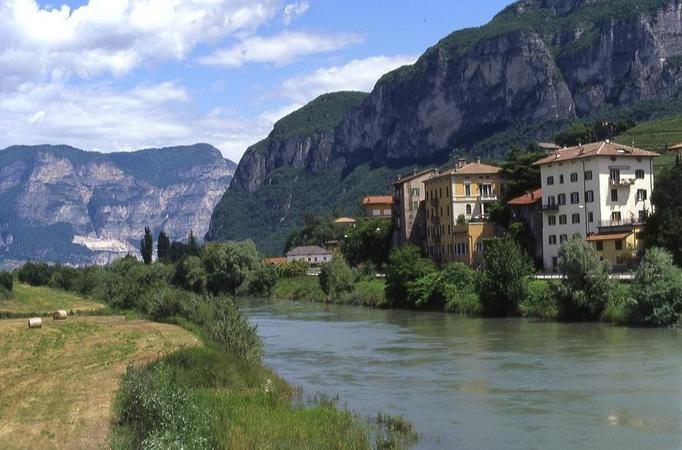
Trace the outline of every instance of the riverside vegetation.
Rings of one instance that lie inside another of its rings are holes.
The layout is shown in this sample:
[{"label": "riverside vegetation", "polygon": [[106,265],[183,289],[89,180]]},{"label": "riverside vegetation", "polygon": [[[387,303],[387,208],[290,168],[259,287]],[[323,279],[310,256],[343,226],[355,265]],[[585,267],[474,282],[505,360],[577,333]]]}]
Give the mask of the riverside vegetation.
[{"label": "riverside vegetation", "polygon": [[178,350],[150,364],[130,367],[124,377],[115,404],[115,423],[110,444],[114,449],[221,448],[403,448],[416,437],[404,419],[382,415],[380,420],[367,421],[336,407],[335,402],[325,397],[309,404],[299,401],[299,393],[262,364],[263,343],[229,295],[268,296],[277,276],[275,269],[262,264],[252,242],[183,247],[185,252],[174,262],[141,263],[130,257],[123,258],[106,267],[78,269],[29,262],[15,272],[21,283],[67,290],[82,296],[105,300],[109,311],[125,311],[135,316],[178,325],[198,335],[203,345]]}]

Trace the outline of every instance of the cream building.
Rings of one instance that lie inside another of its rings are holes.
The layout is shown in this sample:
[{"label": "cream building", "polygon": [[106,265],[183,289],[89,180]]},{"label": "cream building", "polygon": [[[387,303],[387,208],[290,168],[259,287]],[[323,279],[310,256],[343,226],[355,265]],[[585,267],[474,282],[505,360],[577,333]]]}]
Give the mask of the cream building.
[{"label": "cream building", "polygon": [[408,243],[423,247],[426,241],[425,193],[424,182],[432,177],[437,173],[437,169],[430,169],[407,176],[401,176],[392,184],[393,190],[393,205],[392,221],[394,234],[393,239],[393,244],[399,246]]},{"label": "cream building", "polygon": [[659,156],[655,153],[606,141],[569,148],[560,149],[536,162],[541,168],[543,200],[543,256],[545,271],[557,271],[560,245],[576,233],[589,240],[602,258],[608,260],[616,267],[625,263],[627,259],[640,244],[639,231],[652,209],[650,200],[654,185],[653,158]]}]

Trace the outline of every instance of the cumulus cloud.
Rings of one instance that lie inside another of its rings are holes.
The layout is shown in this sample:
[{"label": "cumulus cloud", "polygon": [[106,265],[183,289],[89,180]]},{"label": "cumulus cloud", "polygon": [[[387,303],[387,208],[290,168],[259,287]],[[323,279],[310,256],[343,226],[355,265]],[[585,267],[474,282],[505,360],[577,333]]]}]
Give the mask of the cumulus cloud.
[{"label": "cumulus cloud", "polygon": [[285,25],[289,25],[293,19],[302,15],[309,9],[309,3],[306,1],[301,1],[289,4],[285,6],[283,14],[283,22]]},{"label": "cumulus cloud", "polygon": [[218,50],[212,54],[199,59],[201,63],[208,65],[217,65],[227,67],[239,67],[248,63],[271,63],[277,65],[282,65],[290,63],[303,56],[334,51],[361,42],[362,38],[358,35],[346,33],[333,35],[323,35],[300,32],[287,32],[267,37],[251,36],[231,47]]},{"label": "cumulus cloud", "polygon": [[252,1],[248,0],[91,0],[80,8],[71,9],[68,5],[57,8],[43,8],[34,0],[3,0],[0,5],[0,88],[16,85],[27,80],[59,80],[74,74],[86,78],[105,73],[122,75],[143,64],[152,61],[185,58],[197,44],[214,43],[223,38],[252,32],[275,16],[281,7],[281,0]]},{"label": "cumulus cloud", "polygon": [[285,80],[281,85],[279,91],[285,98],[298,104],[303,104],[324,93],[347,90],[364,91],[368,92],[372,90],[377,80],[384,74],[401,66],[414,63],[417,59],[417,55],[408,55],[386,56],[383,55],[354,60],[344,65],[321,68],[311,73]]},{"label": "cumulus cloud", "polygon": [[187,90],[175,82],[140,85],[127,90],[117,90],[107,83],[94,82],[86,85],[76,86],[59,83],[27,83],[10,92],[0,92],[0,109],[3,113],[0,117],[0,148],[15,144],[66,143],[90,150],[109,151],[122,151],[199,142],[207,142],[219,147],[228,158],[238,161],[246,147],[265,136],[272,123],[262,118],[251,120],[227,113],[218,107],[207,115],[191,114],[191,96]]}]

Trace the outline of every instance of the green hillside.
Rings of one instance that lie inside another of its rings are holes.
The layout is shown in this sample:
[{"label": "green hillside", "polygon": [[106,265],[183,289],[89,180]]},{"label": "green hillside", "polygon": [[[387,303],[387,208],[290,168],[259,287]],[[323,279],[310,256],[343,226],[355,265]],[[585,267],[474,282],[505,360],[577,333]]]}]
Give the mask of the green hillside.
[{"label": "green hillside", "polygon": [[660,153],[661,157],[655,160],[654,165],[657,172],[671,166],[674,162],[676,153],[666,151],[673,146],[682,143],[682,116],[674,117],[642,123],[627,131],[615,137],[613,141],[628,145],[633,145],[636,147]]}]

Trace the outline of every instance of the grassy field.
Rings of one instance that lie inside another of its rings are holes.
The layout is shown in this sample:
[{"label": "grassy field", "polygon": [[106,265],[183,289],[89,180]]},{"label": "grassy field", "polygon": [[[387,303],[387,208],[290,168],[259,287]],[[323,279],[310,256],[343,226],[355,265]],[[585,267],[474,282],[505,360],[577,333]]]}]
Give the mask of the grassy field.
[{"label": "grassy field", "polygon": [[[42,329],[28,330],[25,318],[0,320],[0,443],[1,449],[89,449],[108,448],[113,410],[112,404],[123,374],[128,366],[148,362],[181,348],[199,345],[199,339],[181,327],[138,320],[127,320],[123,317],[109,316],[105,317],[71,317],[63,322],[44,319]],[[50,312],[55,309],[80,310],[97,308],[103,306],[60,291],[18,285],[15,289],[15,300],[2,302],[0,307],[17,312],[38,311]]]},{"label": "grassy field", "polygon": [[90,311],[103,308],[104,304],[81,298],[71,293],[51,289],[43,287],[34,287],[22,284],[15,284],[12,293],[12,299],[0,301],[0,312],[19,314],[50,315],[56,310],[79,311]]},{"label": "grassy field", "polygon": [[639,148],[659,152],[665,150],[671,146],[682,143],[682,117],[674,117],[656,121],[641,123],[622,134],[614,138],[614,141],[627,145],[634,145]]}]

